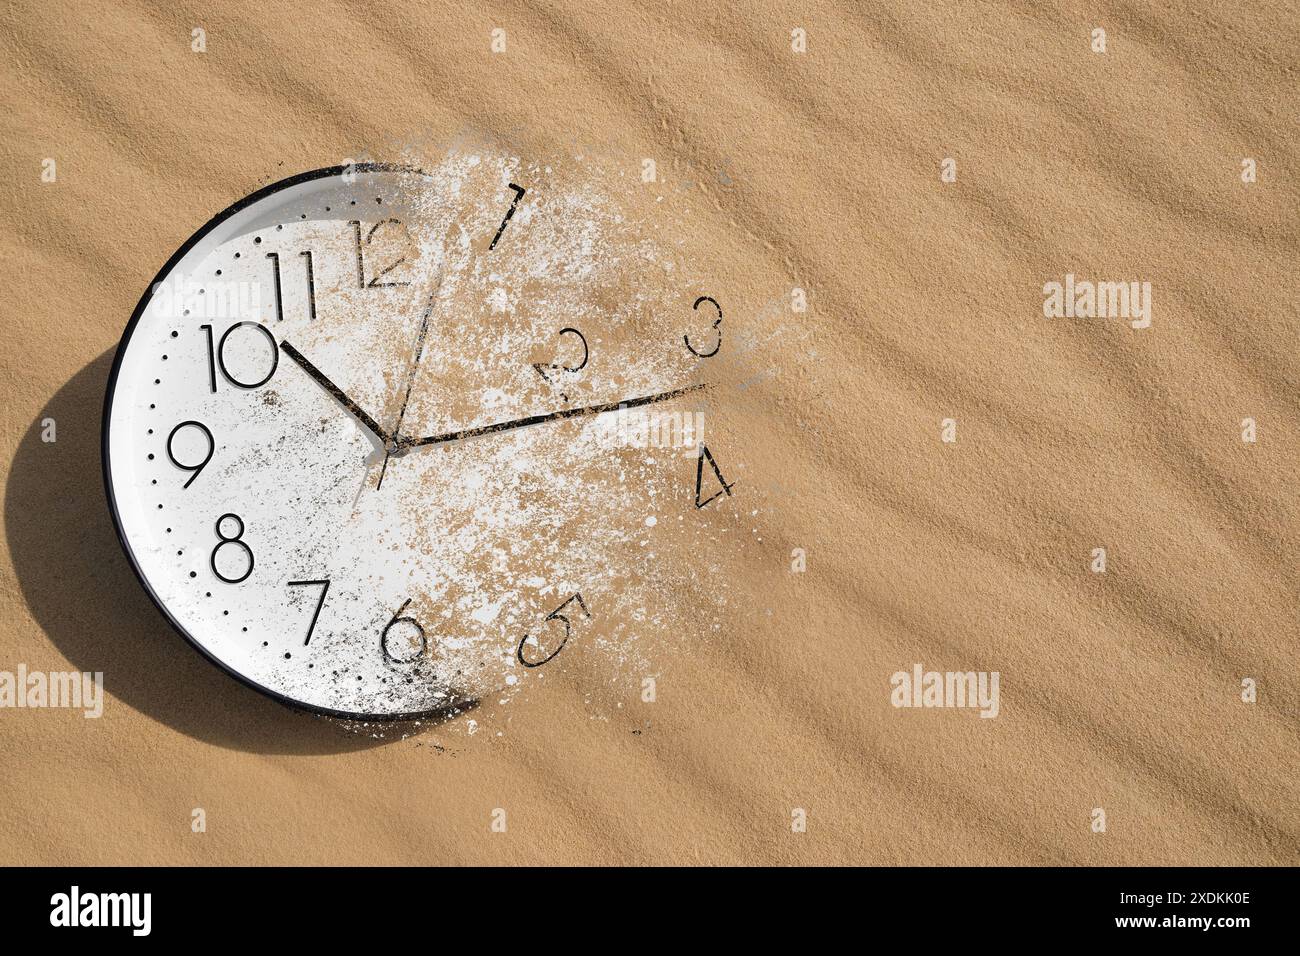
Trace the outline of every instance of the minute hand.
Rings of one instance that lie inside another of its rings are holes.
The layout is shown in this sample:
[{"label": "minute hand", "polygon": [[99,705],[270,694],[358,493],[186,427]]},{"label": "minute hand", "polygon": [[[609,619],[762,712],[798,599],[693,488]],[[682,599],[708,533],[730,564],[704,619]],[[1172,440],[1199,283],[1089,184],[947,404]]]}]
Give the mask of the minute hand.
[{"label": "minute hand", "polygon": [[708,388],[707,382],[656,394],[619,401],[568,409],[482,426],[416,439],[399,439],[398,446],[403,449],[445,443],[492,433],[522,428],[553,420],[600,414],[625,408],[633,408],[670,400],[686,394]]}]

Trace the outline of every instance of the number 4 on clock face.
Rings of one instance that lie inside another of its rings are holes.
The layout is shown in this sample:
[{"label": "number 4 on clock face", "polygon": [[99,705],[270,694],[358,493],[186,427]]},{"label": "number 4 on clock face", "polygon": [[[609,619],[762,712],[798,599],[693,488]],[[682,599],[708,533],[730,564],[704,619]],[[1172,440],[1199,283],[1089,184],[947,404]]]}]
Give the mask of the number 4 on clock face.
[{"label": "number 4 on clock face", "polygon": [[[701,446],[700,453],[697,462],[695,497],[695,505],[697,509],[703,508],[722,495],[731,496],[735,482],[727,482],[723,476],[717,463],[707,446]],[[702,488],[704,480],[704,464],[707,460],[721,488],[706,499],[702,499]]]}]

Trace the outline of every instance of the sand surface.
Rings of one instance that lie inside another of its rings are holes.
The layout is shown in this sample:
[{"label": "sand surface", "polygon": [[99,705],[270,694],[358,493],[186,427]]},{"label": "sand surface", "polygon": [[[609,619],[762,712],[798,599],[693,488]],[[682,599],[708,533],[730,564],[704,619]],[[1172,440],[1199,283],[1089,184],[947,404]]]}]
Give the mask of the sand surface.
[{"label": "sand surface", "polygon": [[[1297,93],[1300,13],[1294,3],[881,3],[655,4],[594,12],[581,3],[224,4],[201,12],[131,2],[100,9],[66,3],[6,3],[0,13],[0,241],[9,289],[0,329],[4,533],[0,540],[0,669],[104,671],[107,700],[97,721],[66,710],[0,709],[0,864],[480,863],[1273,864],[1300,862],[1298,552]],[[726,594],[680,593],[677,613],[722,604],[719,630],[654,646],[657,700],[641,701],[640,674],[580,655],[512,699],[429,728],[354,728],[292,712],[225,677],[172,632],[138,584],[113,534],[99,475],[100,413],[112,355],[136,302],[167,257],[214,214],[267,182],[355,158],[399,159],[411,146],[432,156],[463,133],[515,156],[580,167],[579,155],[628,172],[627,190],[670,196],[693,263],[728,298],[727,327],[753,344],[718,404],[750,499],[732,498],[744,544],[716,554]],[[1043,317],[1043,284],[1066,276],[1152,283],[1152,323]],[[939,671],[998,671],[1001,713],[892,707],[890,676],[915,664]],[[643,158],[657,161],[658,184],[640,183]],[[806,290],[807,312],[787,308],[794,287]],[[1096,547],[1108,549],[1105,574],[1089,570]],[[807,53],[791,51],[792,29],[807,30]],[[40,440],[44,418],[57,420],[57,443]],[[1107,53],[1089,48],[1096,26],[1107,30]],[[1257,182],[1242,183],[1242,159],[1256,159]],[[42,159],[57,160],[57,181],[42,183]],[[206,30],[207,52],[191,52],[193,28]],[[1242,702],[1242,678],[1256,681],[1258,701]],[[956,159],[957,182],[941,181],[943,159]],[[506,52],[491,52],[493,29],[506,30]],[[806,810],[807,832],[791,832],[794,809]]]}]

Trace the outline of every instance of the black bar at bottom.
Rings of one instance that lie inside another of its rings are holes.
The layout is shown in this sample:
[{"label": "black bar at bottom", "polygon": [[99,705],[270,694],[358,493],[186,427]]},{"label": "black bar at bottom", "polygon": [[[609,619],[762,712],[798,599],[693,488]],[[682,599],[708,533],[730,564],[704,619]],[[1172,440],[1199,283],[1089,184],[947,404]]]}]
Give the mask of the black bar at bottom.
[{"label": "black bar at bottom", "polygon": [[37,935],[139,939],[187,940],[339,945],[351,940],[372,944],[400,925],[419,934],[422,923],[445,946],[448,934],[492,944],[505,920],[551,933],[574,923],[608,926],[611,915],[643,927],[644,933],[690,931],[693,937],[732,930],[744,936],[787,922],[791,929],[850,932],[860,939],[991,940],[1096,938],[1189,941],[1193,936],[1229,945],[1261,929],[1275,933],[1288,927],[1294,869],[1198,868],[889,868],[814,870],[765,869],[623,870],[594,874],[579,870],[457,869],[14,868],[0,871],[0,923],[12,939]]}]

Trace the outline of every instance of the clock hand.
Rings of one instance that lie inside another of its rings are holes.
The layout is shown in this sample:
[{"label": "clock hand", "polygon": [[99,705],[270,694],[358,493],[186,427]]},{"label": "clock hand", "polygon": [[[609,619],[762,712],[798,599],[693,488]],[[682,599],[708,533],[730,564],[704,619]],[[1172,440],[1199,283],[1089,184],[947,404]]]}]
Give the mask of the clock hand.
[{"label": "clock hand", "polygon": [[428,326],[435,298],[442,284],[443,273],[440,269],[434,288],[430,294],[418,333],[414,358],[409,367],[405,394],[394,429],[391,442],[386,444],[385,456],[376,487],[376,491],[381,488],[388,463],[394,451],[400,444],[399,432],[406,412],[417,370],[422,357]]},{"label": "clock hand", "polygon": [[624,408],[633,408],[670,400],[695,391],[710,388],[707,382],[660,393],[621,401],[567,409],[543,414],[416,439],[400,439],[395,443],[401,453],[412,448],[445,443],[492,433],[522,428],[552,420],[595,415]]},{"label": "clock hand", "polygon": [[336,385],[329,379],[286,340],[282,340],[280,344],[281,351],[288,356],[319,384],[387,447],[391,445],[392,439],[384,429]]}]

